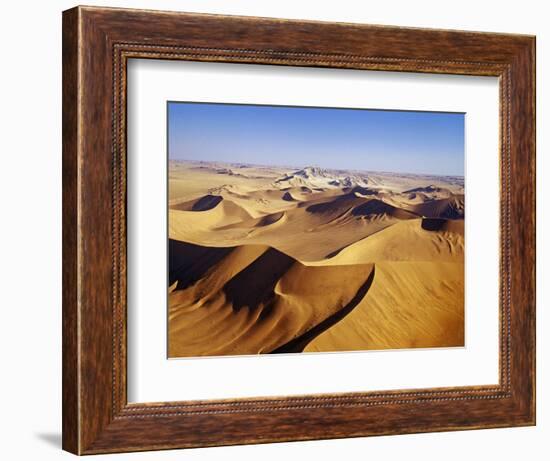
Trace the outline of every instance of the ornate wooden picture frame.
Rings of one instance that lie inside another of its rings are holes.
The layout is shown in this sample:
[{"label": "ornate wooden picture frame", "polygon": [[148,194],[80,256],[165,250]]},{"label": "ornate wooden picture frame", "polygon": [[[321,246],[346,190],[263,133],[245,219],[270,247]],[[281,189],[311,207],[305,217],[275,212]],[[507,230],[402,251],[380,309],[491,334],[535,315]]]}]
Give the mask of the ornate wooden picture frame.
[{"label": "ornate wooden picture frame", "polygon": [[[78,454],[85,454],[423,432],[535,425],[535,39],[531,36],[378,26],[87,7],[79,7],[63,12],[63,449]],[[127,403],[126,286],[126,146],[127,62],[133,58],[413,72],[498,77],[500,92],[500,280],[499,385],[254,398],[146,403]]]}]

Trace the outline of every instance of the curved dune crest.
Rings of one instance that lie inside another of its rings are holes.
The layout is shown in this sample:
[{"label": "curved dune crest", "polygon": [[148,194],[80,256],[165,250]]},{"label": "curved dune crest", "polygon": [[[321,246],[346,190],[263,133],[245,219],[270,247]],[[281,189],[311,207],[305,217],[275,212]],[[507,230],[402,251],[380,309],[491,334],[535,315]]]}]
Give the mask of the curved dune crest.
[{"label": "curved dune crest", "polygon": [[411,194],[420,193],[427,196],[442,198],[447,197],[451,197],[452,193],[449,189],[432,185],[427,185],[429,186],[418,187],[403,191],[403,194]]},{"label": "curved dune crest", "polygon": [[459,220],[440,218],[423,218],[421,224],[422,229],[432,231],[444,231],[453,232],[464,236],[464,220]]},{"label": "curved dune crest", "polygon": [[252,219],[251,215],[243,208],[231,201],[224,199],[219,201],[213,208],[199,212],[195,211],[183,211],[175,209],[169,209],[169,237],[180,240],[181,236],[203,231],[208,231],[223,224],[239,222],[246,220]]},{"label": "curved dune crest", "polygon": [[236,229],[246,229],[253,230],[257,228],[261,228],[277,224],[281,224],[287,221],[287,215],[285,211],[282,211],[262,216],[258,218],[252,218],[247,220],[241,221],[216,228],[216,230],[220,231]]},{"label": "curved dune crest", "polygon": [[463,219],[464,217],[464,196],[453,196],[453,197],[429,201],[408,207],[408,209],[421,216],[432,218]]},{"label": "curved dune crest", "polygon": [[368,187],[360,186],[359,185],[351,188],[346,188],[344,191],[348,193],[352,193],[356,195],[357,196],[366,197],[371,196],[375,196],[379,195],[380,191],[377,189],[373,189]]},{"label": "curved dune crest", "polygon": [[399,219],[413,219],[419,217],[416,213],[390,204],[380,199],[363,196],[355,190],[328,200],[321,200],[306,207],[307,212],[316,214],[317,213],[325,214],[330,213],[343,213],[350,211],[353,216],[360,217],[369,217],[385,215]]},{"label": "curved dune crest", "polygon": [[371,199],[357,206],[352,211],[352,215],[357,216],[387,215],[400,219],[414,219],[418,217],[415,213],[402,209],[396,207],[377,199]]},{"label": "curved dune crest", "polygon": [[170,208],[174,210],[185,211],[205,211],[210,210],[216,207],[223,199],[223,197],[216,195],[212,195],[208,194],[199,198],[198,199],[182,203],[171,205]]},{"label": "curved dune crest", "polygon": [[444,347],[463,346],[464,339],[464,265],[459,263],[419,262],[376,263],[376,272],[372,285],[363,299],[349,315],[308,343],[304,350],[309,352],[390,349],[428,347]]},{"label": "curved dune crest", "polygon": [[275,213],[268,215],[267,215],[259,219],[257,225],[261,227],[263,227],[271,225],[276,223],[280,223],[285,220],[286,216],[285,212],[277,212],[279,213]]},{"label": "curved dune crest", "polygon": [[463,261],[464,246],[463,225],[450,223],[446,220],[439,224],[439,229],[429,230],[423,229],[423,219],[413,219],[399,222],[348,246],[343,248],[328,260],[316,262],[308,264],[324,265],[329,264],[334,265],[357,264],[385,261]]},{"label": "curved dune crest", "polygon": [[305,346],[299,341],[308,331],[313,338],[351,312],[364,296],[372,282],[373,265],[358,265],[339,267],[312,267],[306,266],[276,249],[266,246],[256,245],[233,248],[204,248],[179,242],[182,252],[204,252],[207,261],[197,268],[194,263],[178,273],[184,278],[171,274],[172,283],[177,283],[176,289],[169,294],[169,333],[170,337],[169,356],[174,357],[209,355],[225,355],[267,353],[286,346],[286,351],[297,351]]},{"label": "curved dune crest", "polygon": [[286,201],[297,201],[292,195],[289,191],[288,191],[283,194],[282,199]]},{"label": "curved dune crest", "polygon": [[346,211],[350,210],[355,206],[363,204],[365,199],[356,196],[352,193],[342,194],[328,200],[324,198],[308,203],[305,209],[308,213],[319,214],[336,213],[341,214]]}]

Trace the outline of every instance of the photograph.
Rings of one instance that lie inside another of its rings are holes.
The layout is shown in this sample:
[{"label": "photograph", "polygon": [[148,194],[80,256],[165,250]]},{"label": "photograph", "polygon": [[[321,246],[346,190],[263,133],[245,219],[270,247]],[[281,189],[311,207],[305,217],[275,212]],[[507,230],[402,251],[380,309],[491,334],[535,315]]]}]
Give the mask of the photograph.
[{"label": "photograph", "polygon": [[465,146],[463,113],[188,102],[167,102],[168,196],[168,358],[289,353],[314,353],[464,346]]}]

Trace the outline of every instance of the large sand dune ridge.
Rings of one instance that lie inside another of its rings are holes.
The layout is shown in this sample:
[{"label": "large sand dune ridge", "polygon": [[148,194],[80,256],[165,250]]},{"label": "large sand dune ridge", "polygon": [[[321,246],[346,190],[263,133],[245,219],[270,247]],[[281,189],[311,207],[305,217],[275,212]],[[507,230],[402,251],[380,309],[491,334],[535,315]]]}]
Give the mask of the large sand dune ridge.
[{"label": "large sand dune ridge", "polygon": [[308,166],[300,169],[200,162],[170,162],[169,193],[169,313],[168,317],[169,357],[274,353],[343,351],[424,347],[451,347],[464,345],[464,220],[465,208],[463,180],[458,178],[331,170]]}]

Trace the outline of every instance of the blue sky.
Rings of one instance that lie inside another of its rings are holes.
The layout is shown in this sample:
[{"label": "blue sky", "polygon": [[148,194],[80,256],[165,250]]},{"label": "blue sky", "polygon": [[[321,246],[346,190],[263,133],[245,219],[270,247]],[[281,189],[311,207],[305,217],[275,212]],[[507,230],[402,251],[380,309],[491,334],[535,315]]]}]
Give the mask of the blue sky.
[{"label": "blue sky", "polygon": [[464,176],[464,113],[453,113],[297,107],[168,102],[168,154],[170,159],[179,159],[292,166],[301,167],[310,165],[328,168]]}]

